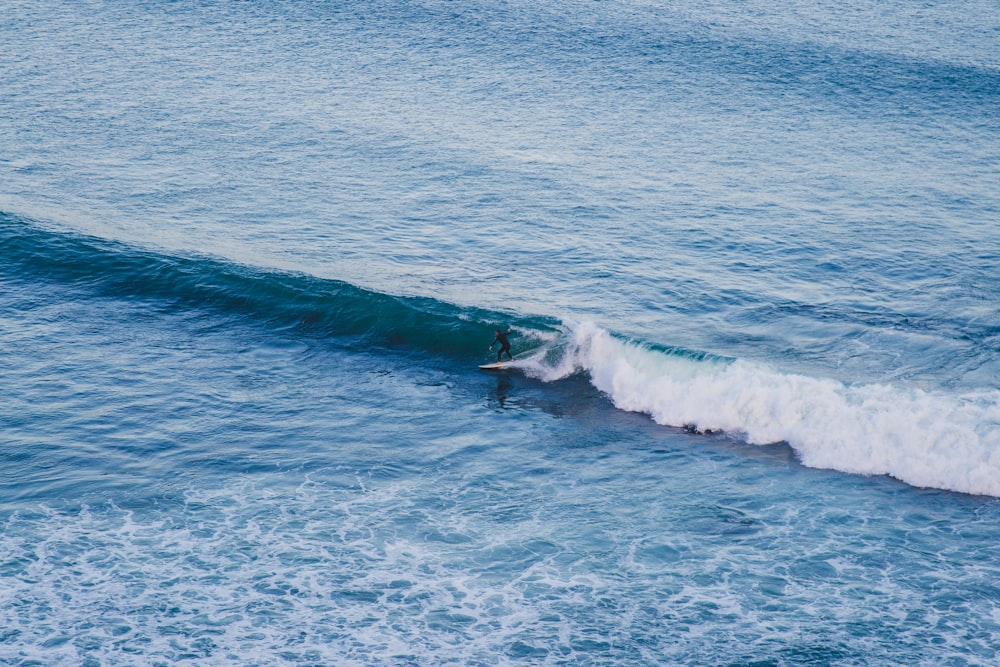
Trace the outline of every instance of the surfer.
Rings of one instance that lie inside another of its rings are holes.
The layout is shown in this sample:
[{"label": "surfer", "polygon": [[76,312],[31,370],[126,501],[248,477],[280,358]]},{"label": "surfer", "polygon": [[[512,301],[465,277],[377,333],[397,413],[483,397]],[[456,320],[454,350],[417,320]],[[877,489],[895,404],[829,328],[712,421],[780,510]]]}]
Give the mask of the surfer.
[{"label": "surfer", "polygon": [[500,363],[502,354],[506,353],[509,359],[513,362],[513,358],[510,352],[510,344],[507,337],[511,332],[509,329],[505,334],[498,329],[495,331],[496,337],[489,347],[489,350],[492,351],[495,344],[499,343],[501,347],[497,355],[497,363]]}]

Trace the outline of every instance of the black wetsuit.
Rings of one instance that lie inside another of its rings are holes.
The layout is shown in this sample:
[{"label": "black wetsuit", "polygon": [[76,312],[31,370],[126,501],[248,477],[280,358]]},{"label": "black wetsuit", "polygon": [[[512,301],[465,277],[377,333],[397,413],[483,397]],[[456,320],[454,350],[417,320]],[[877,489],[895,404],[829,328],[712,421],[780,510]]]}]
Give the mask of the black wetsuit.
[{"label": "black wetsuit", "polygon": [[509,359],[514,360],[510,352],[510,344],[506,336],[511,332],[505,333],[497,332],[496,337],[489,347],[492,348],[496,343],[500,343],[501,347],[497,355],[497,362],[501,362],[501,355],[506,353]]}]

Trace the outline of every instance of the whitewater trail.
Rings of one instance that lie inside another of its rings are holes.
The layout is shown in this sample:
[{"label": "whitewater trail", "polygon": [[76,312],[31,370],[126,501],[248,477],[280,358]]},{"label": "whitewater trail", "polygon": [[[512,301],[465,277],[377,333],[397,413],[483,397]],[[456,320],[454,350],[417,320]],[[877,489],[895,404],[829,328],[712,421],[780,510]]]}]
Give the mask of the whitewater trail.
[{"label": "whitewater trail", "polygon": [[592,323],[571,324],[559,355],[549,349],[539,352],[522,365],[528,374],[550,382],[583,370],[618,409],[650,415],[658,424],[707,431],[723,431],[757,446],[787,442],[806,466],[867,475],[888,475],[912,485],[1000,497],[1000,391],[989,391],[952,394],[893,384],[847,385],[834,380],[780,372],[766,365],[745,360],[705,359],[659,351],[644,344],[622,340]]}]

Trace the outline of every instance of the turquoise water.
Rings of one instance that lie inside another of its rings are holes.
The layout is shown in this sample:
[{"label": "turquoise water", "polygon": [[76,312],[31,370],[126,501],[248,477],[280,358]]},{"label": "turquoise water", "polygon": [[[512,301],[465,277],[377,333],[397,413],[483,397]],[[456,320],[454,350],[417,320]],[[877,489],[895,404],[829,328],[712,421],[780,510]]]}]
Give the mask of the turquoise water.
[{"label": "turquoise water", "polygon": [[[408,665],[445,664],[994,665],[1000,644],[1000,389],[1000,237],[995,230],[1000,204],[1000,24],[990,3],[730,4],[614,1],[597,3],[7,3],[0,32],[0,246],[0,662],[21,665]],[[511,327],[516,364],[503,373],[480,372],[496,327]]]}]

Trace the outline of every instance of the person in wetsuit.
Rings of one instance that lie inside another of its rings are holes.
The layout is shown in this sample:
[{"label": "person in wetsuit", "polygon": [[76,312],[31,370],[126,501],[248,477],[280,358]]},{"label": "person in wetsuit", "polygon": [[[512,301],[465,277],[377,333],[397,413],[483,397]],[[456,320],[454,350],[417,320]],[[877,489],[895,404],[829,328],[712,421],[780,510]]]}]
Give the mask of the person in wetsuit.
[{"label": "person in wetsuit", "polygon": [[498,329],[495,331],[496,337],[489,347],[490,351],[492,351],[495,344],[499,343],[501,347],[497,355],[497,362],[501,362],[501,355],[505,353],[512,362],[513,358],[510,352],[510,344],[507,338],[511,331],[503,333]]}]

